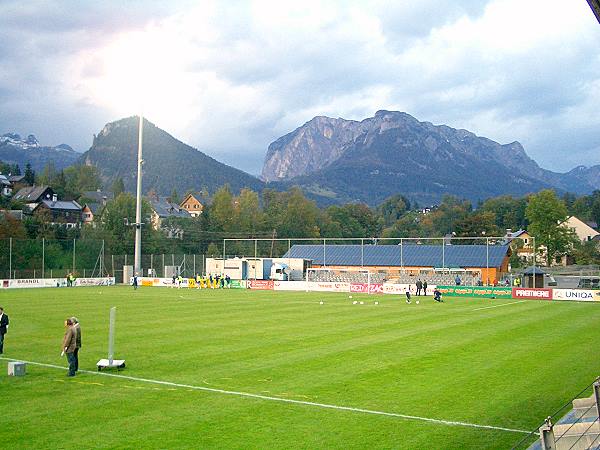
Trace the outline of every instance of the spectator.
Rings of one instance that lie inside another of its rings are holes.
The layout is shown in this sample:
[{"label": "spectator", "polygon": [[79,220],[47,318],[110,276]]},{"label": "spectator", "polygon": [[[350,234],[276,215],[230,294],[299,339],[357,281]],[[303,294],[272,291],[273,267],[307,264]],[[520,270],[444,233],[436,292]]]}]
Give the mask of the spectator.
[{"label": "spectator", "polygon": [[77,332],[74,330],[72,321],[69,317],[65,322],[65,326],[66,330],[63,338],[61,356],[63,356],[66,354],[69,365],[69,370],[67,376],[71,377],[75,376],[76,372],[76,362],[74,353],[76,348],[76,336]]}]

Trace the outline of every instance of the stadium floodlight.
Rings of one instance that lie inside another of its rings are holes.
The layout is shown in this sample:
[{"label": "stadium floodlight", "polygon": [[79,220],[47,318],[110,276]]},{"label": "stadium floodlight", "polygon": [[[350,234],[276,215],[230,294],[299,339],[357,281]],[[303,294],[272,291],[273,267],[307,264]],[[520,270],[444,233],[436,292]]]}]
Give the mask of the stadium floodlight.
[{"label": "stadium floodlight", "polygon": [[141,218],[141,202],[142,180],[142,167],[143,161],[142,157],[143,129],[143,116],[140,112],[139,119],[138,144],[137,178],[136,207],[135,238],[134,259],[134,275],[141,276],[141,225],[142,227]]},{"label": "stadium floodlight", "polygon": [[97,370],[100,371],[106,368],[116,368],[118,369],[125,368],[125,360],[120,360],[114,359],[114,341],[115,335],[116,313],[116,307],[112,307],[110,310],[109,323],[109,332],[108,351],[108,355],[107,359],[100,359],[97,363]]}]

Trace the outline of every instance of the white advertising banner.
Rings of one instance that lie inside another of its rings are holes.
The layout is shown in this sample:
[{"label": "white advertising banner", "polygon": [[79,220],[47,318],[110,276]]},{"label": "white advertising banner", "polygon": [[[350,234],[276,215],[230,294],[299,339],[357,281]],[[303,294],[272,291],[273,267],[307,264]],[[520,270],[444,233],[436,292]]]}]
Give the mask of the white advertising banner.
[{"label": "white advertising banner", "polygon": [[[65,278],[46,278],[42,279],[19,279],[1,280],[1,288],[35,288],[58,287],[66,287],[66,282]],[[103,278],[79,278],[75,280],[74,286],[106,286],[115,284],[115,277],[105,277]]]},{"label": "white advertising banner", "polygon": [[327,292],[350,292],[350,283],[326,282],[308,282],[308,290],[314,291]]},{"label": "white advertising banner", "polygon": [[[415,284],[401,284],[383,283],[383,293],[385,294],[404,295],[408,287],[411,294],[416,295],[416,288]],[[435,290],[437,285],[428,285],[427,290],[427,295],[433,295],[434,288]],[[424,294],[423,290],[421,293]]]},{"label": "white advertising banner", "polygon": [[76,286],[110,286],[115,285],[115,277],[104,277],[102,278],[76,278],[74,284]]},{"label": "white advertising banner", "polygon": [[600,301],[600,291],[596,290],[570,289],[553,289],[553,299],[556,300],[584,301]]},{"label": "white advertising banner", "polygon": [[303,281],[274,281],[274,290],[289,291],[303,291],[307,290],[307,282]]}]

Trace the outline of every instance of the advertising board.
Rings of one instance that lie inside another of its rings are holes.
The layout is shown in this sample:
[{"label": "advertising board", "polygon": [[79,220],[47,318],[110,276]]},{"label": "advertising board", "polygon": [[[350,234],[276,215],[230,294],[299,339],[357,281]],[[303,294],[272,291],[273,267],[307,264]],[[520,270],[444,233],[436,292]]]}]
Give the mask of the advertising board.
[{"label": "advertising board", "polygon": [[512,298],[512,289],[508,287],[480,286],[437,286],[437,288],[443,295],[451,297],[493,298]]},{"label": "advertising board", "polygon": [[519,299],[531,299],[548,300],[552,300],[553,296],[552,289],[536,288],[512,288],[512,298]]},{"label": "advertising board", "polygon": [[378,284],[356,283],[352,283],[350,286],[350,293],[369,293],[371,294],[376,293],[382,293],[384,292],[383,288],[383,284]]},{"label": "advertising board", "polygon": [[600,301],[600,290],[569,289],[553,289],[552,292],[554,300],[581,301],[593,302],[594,301]]},{"label": "advertising board", "polygon": [[272,280],[248,280],[247,282],[247,286],[249,289],[258,290],[273,290],[274,288],[274,281]]}]

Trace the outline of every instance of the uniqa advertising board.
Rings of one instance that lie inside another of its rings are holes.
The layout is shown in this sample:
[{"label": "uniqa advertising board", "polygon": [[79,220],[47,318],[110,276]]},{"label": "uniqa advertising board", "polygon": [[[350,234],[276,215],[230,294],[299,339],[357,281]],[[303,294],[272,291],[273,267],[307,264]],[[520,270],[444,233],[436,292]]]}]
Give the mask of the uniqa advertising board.
[{"label": "uniqa advertising board", "polygon": [[568,289],[553,289],[553,299],[556,300],[579,301],[586,301],[591,302],[596,301],[600,301],[600,291],[596,290],[569,289]]}]

